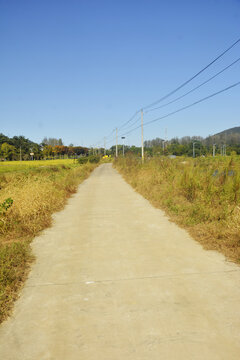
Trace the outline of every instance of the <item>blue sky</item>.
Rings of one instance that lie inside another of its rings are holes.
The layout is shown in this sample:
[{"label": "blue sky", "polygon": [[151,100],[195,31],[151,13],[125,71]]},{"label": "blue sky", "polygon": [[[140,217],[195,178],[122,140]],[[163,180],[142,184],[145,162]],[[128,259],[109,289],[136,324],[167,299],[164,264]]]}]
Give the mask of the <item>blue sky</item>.
[{"label": "blue sky", "polygon": [[[128,120],[136,110],[160,98],[186,80],[203,67],[240,37],[240,0],[171,0],[167,1],[153,0],[124,0],[118,1],[94,0],[28,0],[0,0],[0,132],[10,136],[23,135],[37,142],[41,141],[44,136],[62,138],[66,146],[70,143],[88,146],[96,143],[115,128]],[[240,86],[215,98],[145,128],[144,133],[145,140],[164,136],[166,127],[169,138],[176,136],[193,135],[206,136],[234,126],[240,126]],[[240,62],[207,85],[178,102],[166,108],[144,115],[144,122],[166,114],[240,80]],[[219,71],[240,56],[240,43],[235,48],[190,84],[175,95],[180,95]],[[126,144],[140,144],[140,130],[127,135]]]}]

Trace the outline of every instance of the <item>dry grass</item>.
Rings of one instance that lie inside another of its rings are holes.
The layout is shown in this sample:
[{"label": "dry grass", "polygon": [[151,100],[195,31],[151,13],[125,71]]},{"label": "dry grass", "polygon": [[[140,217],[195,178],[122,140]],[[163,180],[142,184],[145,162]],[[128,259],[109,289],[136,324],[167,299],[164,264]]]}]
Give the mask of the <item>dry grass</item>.
[{"label": "dry grass", "polygon": [[[66,166],[65,164],[47,167],[42,166],[15,172],[13,171],[4,173],[0,175],[0,275],[0,323],[8,315],[13,303],[17,296],[18,291],[27,275],[27,273],[32,257],[30,249],[30,242],[32,238],[45,228],[50,226],[52,219],[51,217],[52,213],[62,209],[68,197],[76,191],[78,184],[86,178],[97,165],[88,163],[83,165],[76,165]],[[6,199],[12,199],[13,203],[7,202]]]},{"label": "dry grass", "polygon": [[125,178],[134,188],[151,202],[155,206],[164,209],[171,219],[189,231],[191,235],[203,245],[207,249],[218,250],[235,262],[240,263],[240,159],[237,157],[233,158],[205,158],[191,159],[187,158],[174,159],[170,159],[162,157],[149,160],[143,165],[138,160],[133,158],[125,159],[120,159],[115,163],[115,167],[122,173]]}]

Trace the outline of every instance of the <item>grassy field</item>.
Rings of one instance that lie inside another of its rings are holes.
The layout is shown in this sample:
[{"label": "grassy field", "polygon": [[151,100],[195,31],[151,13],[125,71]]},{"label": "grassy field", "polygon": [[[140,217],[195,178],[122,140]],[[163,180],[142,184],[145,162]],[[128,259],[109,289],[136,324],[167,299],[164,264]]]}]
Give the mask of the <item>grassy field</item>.
[{"label": "grassy field", "polygon": [[73,159],[58,159],[56,160],[44,160],[24,161],[8,161],[0,162],[0,174],[3,174],[9,172],[23,172],[27,171],[31,169],[35,169],[41,167],[47,167],[63,165],[68,166],[72,166],[77,161]]},{"label": "grassy field", "polygon": [[33,258],[31,253],[30,244],[31,240],[42,230],[51,225],[52,218],[51,217],[52,213],[58,211],[63,208],[67,198],[76,191],[78,184],[86,178],[97,165],[88,163],[81,165],[75,164],[73,160],[55,160],[51,161],[37,161],[0,163],[0,276],[0,322],[6,318],[10,311],[14,300],[16,299],[19,289],[26,278],[29,266]]},{"label": "grassy field", "polygon": [[197,159],[185,158],[170,159],[165,157],[159,157],[148,160],[142,165],[139,159],[133,158],[118,159],[114,165],[132,186],[155,206],[164,209],[171,219],[189,231],[191,235],[203,245],[207,249],[211,249],[220,251],[233,261],[240,263],[240,158],[236,157],[196,158]]}]

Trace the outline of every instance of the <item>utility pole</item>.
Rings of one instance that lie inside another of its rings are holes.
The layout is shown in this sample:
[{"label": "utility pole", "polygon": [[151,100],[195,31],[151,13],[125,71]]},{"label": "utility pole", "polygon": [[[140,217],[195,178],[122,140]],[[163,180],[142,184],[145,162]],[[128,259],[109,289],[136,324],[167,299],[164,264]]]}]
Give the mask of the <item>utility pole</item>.
[{"label": "utility pole", "polygon": [[106,137],[104,137],[104,155],[106,155]]},{"label": "utility pole", "polygon": [[144,149],[143,134],[143,110],[141,110],[141,138],[142,154],[142,164],[144,161]]},{"label": "utility pole", "polygon": [[118,130],[116,127],[116,159],[118,156]]},{"label": "utility pole", "polygon": [[123,140],[123,158],[124,156],[124,141],[125,137],[124,136],[120,138],[124,139]]},{"label": "utility pole", "polygon": [[167,128],[165,128],[165,139],[162,140],[162,146],[163,154],[164,156],[164,152],[167,144]]},{"label": "utility pole", "polygon": [[22,161],[22,157],[21,146],[20,147],[20,161]]},{"label": "utility pole", "polygon": [[167,142],[167,128],[165,128],[165,142]]},{"label": "utility pole", "polygon": [[213,144],[213,157],[215,157],[216,144]]},{"label": "utility pole", "polygon": [[195,158],[195,142],[193,142],[193,158]]},{"label": "utility pole", "polygon": [[224,144],[223,147],[223,156],[226,156],[226,144]]}]

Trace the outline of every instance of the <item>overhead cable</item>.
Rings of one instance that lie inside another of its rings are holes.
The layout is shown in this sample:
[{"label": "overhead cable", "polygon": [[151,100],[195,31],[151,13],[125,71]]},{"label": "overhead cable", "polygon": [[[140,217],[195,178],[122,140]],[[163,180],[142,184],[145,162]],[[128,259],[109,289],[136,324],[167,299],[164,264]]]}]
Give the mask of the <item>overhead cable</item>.
[{"label": "overhead cable", "polygon": [[[146,126],[157,121],[164,119],[182,111],[194,106],[200,103],[218,95],[235,87],[239,85],[240,85],[240,81],[227,87],[219,91],[207,96],[188,105],[169,113],[165,115],[149,121],[143,124],[145,125],[142,126]],[[141,124],[133,129],[121,135],[122,136],[126,135],[132,132],[141,127]]]},{"label": "overhead cable", "polygon": [[208,79],[199,85],[195,87],[189,91],[178,97],[169,102],[155,108],[151,109],[145,111],[145,113],[148,113],[167,106],[183,98],[189,94],[193,92],[201,87],[212,80],[235,64],[240,61],[240,58],[238,58],[238,59],[231,63],[231,64],[224,68],[213,76]]},{"label": "overhead cable", "polygon": [[234,43],[218,56],[203,68],[194,75],[189,79],[173,90],[166,95],[159,99],[160,100],[155,101],[150,104],[143,107],[143,109],[146,109],[151,107],[164,100],[172,95],[189,83],[198,76],[202,73],[212,65],[229,51],[236,45],[240,42],[240,37],[238,40],[234,42]]}]

